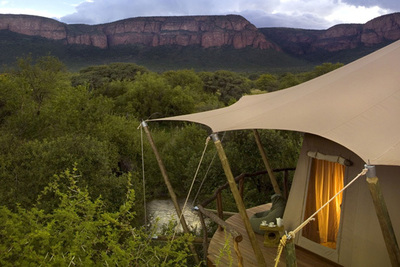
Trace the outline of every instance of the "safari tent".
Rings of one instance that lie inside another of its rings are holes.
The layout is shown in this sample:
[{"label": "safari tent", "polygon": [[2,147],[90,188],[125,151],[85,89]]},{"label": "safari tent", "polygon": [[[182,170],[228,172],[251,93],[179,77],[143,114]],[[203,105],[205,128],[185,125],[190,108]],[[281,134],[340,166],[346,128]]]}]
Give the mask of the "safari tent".
[{"label": "safari tent", "polygon": [[[199,113],[160,119],[196,122],[207,126],[215,133],[246,129],[275,129],[304,132],[304,139],[283,218],[285,227],[289,231],[295,228],[323,203],[327,201],[326,195],[328,191],[343,187],[364,169],[365,164],[373,166],[379,181],[384,202],[390,218],[378,218],[381,214],[377,213],[365,177],[357,180],[330,204],[328,212],[320,213],[295,236],[295,244],[327,259],[344,266],[390,266],[394,258],[399,263],[398,249],[396,238],[400,238],[400,58],[400,40],[371,54],[329,73],[302,84],[281,91],[243,97],[236,103],[228,107]],[[391,248],[384,237],[379,219],[388,219],[393,228]]]}]

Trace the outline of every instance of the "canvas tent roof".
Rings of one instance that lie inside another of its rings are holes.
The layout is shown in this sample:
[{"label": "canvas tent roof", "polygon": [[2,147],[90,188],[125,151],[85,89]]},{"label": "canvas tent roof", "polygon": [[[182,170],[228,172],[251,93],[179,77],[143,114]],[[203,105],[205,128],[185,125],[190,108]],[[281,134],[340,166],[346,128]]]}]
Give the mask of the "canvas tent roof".
[{"label": "canvas tent roof", "polygon": [[273,129],[290,130],[311,133],[334,141],[346,147],[361,157],[364,161],[374,165],[400,165],[400,40],[371,54],[331,72],[307,82],[293,87],[275,92],[242,97],[238,102],[228,107],[204,112],[161,119],[156,120],[174,120],[195,122],[209,126],[213,132],[219,132],[246,129]]}]

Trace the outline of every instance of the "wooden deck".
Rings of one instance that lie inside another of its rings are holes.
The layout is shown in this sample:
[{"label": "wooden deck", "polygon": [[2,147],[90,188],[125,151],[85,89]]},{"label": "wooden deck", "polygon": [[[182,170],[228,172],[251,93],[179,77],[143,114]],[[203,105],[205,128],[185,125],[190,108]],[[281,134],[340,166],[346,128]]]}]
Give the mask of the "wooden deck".
[{"label": "wooden deck", "polygon": [[[217,230],[211,240],[208,249],[208,259],[211,266],[219,261],[219,266],[230,266],[230,259],[232,262],[232,266],[238,266],[237,256],[233,248],[233,238],[225,239],[225,232]],[[232,225],[236,230],[242,234],[243,239],[239,244],[239,248],[243,258],[243,263],[244,267],[253,266],[257,266],[256,258],[242,220],[239,214],[236,214],[227,219],[226,222]],[[303,249],[297,248],[296,249],[297,266],[302,267],[327,266],[340,266],[325,259]],[[269,248],[263,246],[264,236],[256,234],[257,239],[264,256],[267,266],[274,266],[277,253],[277,248]],[[259,206],[246,210],[249,217],[255,213],[270,209],[270,204],[267,204]],[[219,255],[221,250],[227,241],[229,241],[230,255],[229,257],[225,252],[221,258]],[[282,267],[286,266],[285,261],[285,253],[283,252],[278,266]]]}]

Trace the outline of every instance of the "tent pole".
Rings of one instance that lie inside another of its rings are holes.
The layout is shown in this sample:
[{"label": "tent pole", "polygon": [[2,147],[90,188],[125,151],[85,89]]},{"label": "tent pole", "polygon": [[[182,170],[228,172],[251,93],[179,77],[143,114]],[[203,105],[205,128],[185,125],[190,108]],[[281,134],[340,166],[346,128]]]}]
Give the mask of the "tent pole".
[{"label": "tent pole", "polygon": [[263,146],[261,142],[260,136],[257,130],[255,129],[253,129],[253,131],[257,145],[263,160],[265,166],[267,170],[268,174],[270,178],[271,183],[275,192],[275,194],[281,194],[281,191],[278,184],[275,176],[267,158],[266,153]]},{"label": "tent pole", "polygon": [[287,239],[286,247],[285,245],[286,265],[288,267],[297,267],[297,261],[296,257],[294,239],[292,238],[288,240]]},{"label": "tent pole", "polygon": [[211,136],[213,141],[215,145],[223,168],[230,187],[231,191],[233,195],[241,217],[243,221],[252,246],[254,252],[257,260],[258,266],[266,266],[265,260],[262,253],[257,241],[255,234],[252,228],[248,217],[246,211],[243,201],[241,197],[233,176],[229,163],[222,145],[216,133],[213,133]]},{"label": "tent pole", "polygon": [[388,252],[392,266],[400,266],[400,253],[399,248],[394,231],[391,221],[384,198],[380,187],[379,180],[376,176],[375,166],[367,165],[366,164],[366,168],[368,168],[367,176],[366,180],[372,197],[376,212]]},{"label": "tent pole", "polygon": [[[186,223],[186,221],[183,215],[175,193],[171,184],[168,177],[166,169],[158,151],[148,127],[147,123],[144,120],[141,124],[141,125],[145,131],[146,134],[153,151],[156,157],[161,173],[163,177],[169,193],[174,205],[176,211],[179,218],[180,218],[180,222],[185,233],[190,233],[190,232]],[[190,248],[193,254],[193,256],[197,264],[201,261],[200,260],[193,244],[192,245],[191,243]]]}]

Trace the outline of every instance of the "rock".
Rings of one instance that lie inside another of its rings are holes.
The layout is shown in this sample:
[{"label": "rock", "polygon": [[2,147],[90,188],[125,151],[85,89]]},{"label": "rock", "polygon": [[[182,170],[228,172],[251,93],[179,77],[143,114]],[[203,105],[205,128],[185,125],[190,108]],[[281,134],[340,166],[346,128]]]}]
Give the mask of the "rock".
[{"label": "rock", "polygon": [[334,52],[347,49],[351,49],[355,48],[360,45],[360,36],[362,32],[362,25],[358,24],[341,24],[332,27],[328,29],[317,38],[312,46],[312,51],[325,50],[330,52]]},{"label": "rock", "polygon": [[205,48],[230,46],[236,49],[251,47],[258,49],[274,49],[278,51],[283,51],[296,55],[304,55],[323,52],[335,52],[364,46],[368,47],[400,39],[400,13],[394,13],[376,18],[364,24],[344,24],[336,25],[326,30],[313,30],[278,28],[264,28],[258,29],[244,18],[238,15],[214,16],[137,17],[99,25],[68,25],[55,20],[36,16],[18,15],[0,15],[0,30],[7,30],[21,34],[35,36],[39,36],[49,39],[62,41],[66,44],[92,46],[104,49],[122,45],[140,45],[153,47],[170,45],[185,46],[195,45]]},{"label": "rock", "polygon": [[368,47],[397,40],[400,39],[400,12],[387,15],[381,16],[370,21],[364,24],[344,24],[336,25],[326,30],[311,30],[299,29],[277,28],[266,28],[258,29],[266,35],[267,40],[271,40],[279,46],[285,51],[291,54],[298,55],[311,54],[317,52],[335,52],[364,46]]},{"label": "rock", "polygon": [[193,16],[171,17],[142,17],[129,19],[115,22],[104,25],[103,31],[108,37],[110,46],[125,44],[140,44],[150,46],[177,45],[181,46],[196,45],[206,48],[213,47],[232,46],[237,49],[243,48],[249,46],[256,48],[263,49],[273,48],[278,50],[279,48],[266,40],[264,36],[258,31],[256,27],[240,16],[232,15],[226,16]]},{"label": "rock", "polygon": [[105,35],[101,28],[97,28],[96,26],[78,24],[74,25],[66,25],[67,33],[65,44],[72,44],[92,46],[98,47],[103,49],[108,47],[108,42],[107,35]]},{"label": "rock", "polygon": [[13,15],[5,14],[7,15],[0,14],[0,30],[7,30],[25,35],[34,36],[40,36],[49,39],[58,40],[62,40],[66,39],[67,35],[66,29],[66,25],[55,20],[50,19],[36,16],[20,15]]},{"label": "rock", "polygon": [[33,16],[21,15],[0,15],[0,30],[9,30],[17,33],[34,36],[40,36],[48,39],[57,40],[61,40],[68,44],[84,45],[105,48],[121,45],[127,45],[138,44],[148,46],[153,46],[176,45],[181,46],[198,45],[204,48],[230,46],[239,49],[247,47],[251,47],[259,49],[274,49],[279,50],[279,47],[266,40],[264,35],[253,25],[248,21],[242,17],[237,15],[217,16],[193,16],[171,17],[142,17],[127,19],[110,23],[98,25],[68,25],[51,19]]},{"label": "rock", "polygon": [[361,41],[364,45],[369,46],[381,43],[385,41],[392,41],[400,39],[400,13],[394,13],[396,14],[387,15],[379,17],[368,22],[364,25],[363,30],[361,37]]}]

